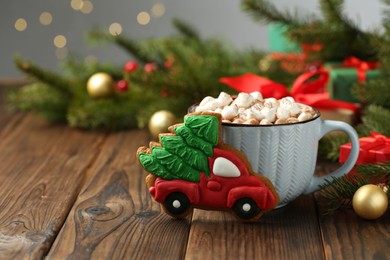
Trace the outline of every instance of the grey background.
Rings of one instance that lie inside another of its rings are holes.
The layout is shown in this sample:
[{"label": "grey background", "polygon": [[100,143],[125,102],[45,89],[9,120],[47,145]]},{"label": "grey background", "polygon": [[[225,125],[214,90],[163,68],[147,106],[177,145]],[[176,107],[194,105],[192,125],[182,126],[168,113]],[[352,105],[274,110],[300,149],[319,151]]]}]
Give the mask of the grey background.
[{"label": "grey background", "polygon": [[[14,67],[13,58],[17,53],[24,58],[32,61],[43,67],[54,70],[59,70],[59,59],[55,56],[56,48],[53,44],[53,38],[59,34],[66,36],[67,40],[66,48],[73,53],[77,53],[84,57],[91,55],[96,56],[98,61],[122,64],[131,58],[124,52],[112,45],[93,47],[85,43],[84,33],[96,27],[101,28],[107,28],[111,24],[118,21],[123,27],[123,34],[139,39],[171,35],[173,31],[170,20],[175,17],[183,19],[197,28],[201,33],[203,37],[220,37],[240,49],[252,47],[268,50],[267,27],[255,22],[245,13],[240,10],[240,0],[113,0],[109,1],[101,0],[92,0],[94,8],[90,14],[86,14],[73,10],[70,6],[70,0],[11,0],[0,3],[0,78],[12,78],[21,77],[21,73]],[[383,6],[379,0],[346,0],[346,13],[364,29],[372,29],[380,26],[382,16]],[[319,13],[318,1],[280,0],[273,0],[274,4],[281,8],[297,9],[301,13]],[[139,25],[136,20],[137,14],[142,11],[150,12],[151,7],[156,3],[161,3],[165,5],[165,14],[159,18],[152,17],[148,25]],[[50,12],[53,16],[53,22],[48,26],[44,26],[39,23],[39,15],[45,11]],[[28,22],[27,30],[21,32],[17,31],[14,26],[16,20],[22,17]]]}]

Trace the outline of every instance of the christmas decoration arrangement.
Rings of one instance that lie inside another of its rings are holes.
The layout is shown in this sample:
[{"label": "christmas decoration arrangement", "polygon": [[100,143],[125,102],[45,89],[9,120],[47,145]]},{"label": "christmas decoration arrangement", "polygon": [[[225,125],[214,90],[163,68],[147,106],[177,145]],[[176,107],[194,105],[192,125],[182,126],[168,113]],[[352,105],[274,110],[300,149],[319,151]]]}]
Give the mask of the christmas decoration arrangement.
[{"label": "christmas decoration arrangement", "polygon": [[[228,87],[216,80],[222,76],[239,74],[248,71],[259,73],[258,62],[264,56],[263,52],[252,50],[237,51],[224,41],[215,39],[202,39],[195,29],[181,21],[175,20],[173,24],[178,32],[176,36],[146,40],[138,42],[130,38],[121,35],[113,36],[102,31],[91,31],[88,35],[91,43],[101,43],[108,42],[117,45],[129,54],[129,61],[121,68],[107,64],[89,64],[79,61],[75,58],[71,58],[64,63],[64,74],[54,73],[40,67],[31,62],[16,58],[16,66],[32,78],[32,83],[13,93],[9,99],[11,105],[16,109],[35,112],[54,122],[66,122],[72,127],[87,129],[119,130],[146,126],[153,114],[159,111],[168,111],[180,118],[187,113],[187,108],[207,95],[215,95],[222,91],[233,93]],[[291,74],[283,72],[274,72],[280,79],[288,78]]]},{"label": "christmas decoration arrangement", "polygon": [[149,188],[149,192],[157,202],[161,203],[165,212],[175,217],[184,217],[191,213],[193,208],[199,208],[213,210],[232,210],[238,218],[244,221],[256,221],[266,212],[276,207],[279,202],[279,198],[272,183],[265,177],[253,171],[249,161],[243,153],[224,143],[221,138],[221,117],[220,113],[200,112],[186,114],[183,124],[174,125],[169,128],[170,133],[160,134],[158,143],[152,141],[149,147],[140,147],[137,152],[137,158],[144,168],[150,173],[146,178],[146,182]]},{"label": "christmas decoration arrangement", "polygon": [[[390,68],[390,40],[388,2],[384,13],[383,26],[384,32],[375,31],[371,32],[364,31],[344,13],[344,1],[338,0],[319,0],[322,17],[317,15],[304,15],[286,11],[280,11],[268,0],[241,0],[243,10],[247,12],[257,21],[271,25],[270,30],[274,37],[278,37],[278,33],[290,42],[284,51],[287,56],[293,49],[302,48],[300,53],[290,53],[296,56],[300,55],[308,67],[307,71],[325,71],[329,76],[328,82],[321,87],[301,87],[303,94],[323,95],[325,101],[325,106],[334,102],[341,104],[351,104],[351,108],[334,106],[338,109],[320,108],[321,104],[313,104],[324,115],[329,115],[337,119],[341,118],[355,126],[361,138],[360,142],[361,146],[357,165],[352,172],[343,177],[335,178],[323,185],[318,197],[328,210],[324,213],[329,213],[335,210],[352,206],[356,213],[363,218],[370,219],[380,218],[388,209],[390,160],[386,153],[390,148],[388,141],[390,134],[390,76],[388,72]],[[332,135],[324,137],[320,146],[321,155],[329,159],[344,161],[350,148],[345,135]],[[221,79],[235,89],[254,91],[253,86],[257,89],[264,88],[271,83],[274,89],[284,91],[283,86],[267,81],[267,77],[253,77],[243,73],[244,80],[238,81],[233,78]]]},{"label": "christmas decoration arrangement", "polygon": [[[269,0],[241,0],[242,8],[255,20],[269,25],[269,34],[274,42],[280,42],[282,46],[275,46],[270,53],[256,50],[237,51],[226,43],[215,39],[203,39],[196,30],[184,22],[177,20],[173,23],[178,35],[171,37],[137,41],[121,35],[113,36],[102,31],[91,31],[88,38],[95,43],[109,42],[123,48],[129,55],[129,61],[120,67],[107,64],[88,64],[73,58],[67,60],[62,74],[52,72],[20,58],[15,59],[16,66],[33,79],[30,84],[10,94],[9,101],[13,109],[37,113],[52,122],[63,122],[73,127],[92,130],[119,130],[147,126],[152,136],[156,138],[185,115],[189,107],[200,102],[203,107],[214,107],[216,103],[201,99],[208,96],[216,97],[222,92],[227,92],[217,102],[240,92],[261,92],[263,98],[277,100],[290,95],[295,102],[313,107],[320,112],[321,118],[341,120],[352,125],[359,134],[361,147],[356,167],[344,177],[334,179],[324,184],[318,198],[326,204],[328,213],[340,208],[351,207],[363,218],[374,219],[383,215],[389,205],[382,195],[390,196],[389,185],[390,159],[388,155],[390,132],[390,34],[389,3],[385,2],[383,30],[371,31],[364,30],[345,14],[343,0],[319,0],[322,16],[292,12],[288,10],[281,11]],[[227,108],[219,107],[222,114],[232,123],[260,123],[266,116],[268,123],[275,124],[280,117],[289,122],[285,112],[254,110],[249,107],[246,112],[234,107]],[[350,151],[347,135],[341,133],[328,135],[320,140],[320,156],[330,160],[344,162]],[[249,96],[242,95],[237,99],[248,103]],[[171,136],[181,136],[171,128]],[[373,209],[371,201],[380,201]],[[160,146],[164,146],[161,138]]]}]

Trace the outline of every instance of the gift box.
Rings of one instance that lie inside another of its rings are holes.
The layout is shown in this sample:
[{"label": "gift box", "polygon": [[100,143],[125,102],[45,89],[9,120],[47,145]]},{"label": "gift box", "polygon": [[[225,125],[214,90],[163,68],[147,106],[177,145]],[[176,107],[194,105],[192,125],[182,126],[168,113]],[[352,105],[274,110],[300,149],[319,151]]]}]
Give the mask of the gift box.
[{"label": "gift box", "polygon": [[[360,146],[359,155],[355,165],[361,164],[380,162],[390,160],[390,138],[386,136],[373,132],[371,132],[371,136],[365,137],[359,139]],[[340,147],[340,154],[339,161],[342,163],[346,161],[350,153],[351,149],[351,143],[347,143]]]},{"label": "gift box", "polygon": [[325,67],[329,72],[329,82],[327,87],[330,95],[331,99],[347,101],[348,102],[359,102],[352,94],[352,88],[357,82],[364,83],[366,80],[379,78],[380,74],[380,70],[375,69],[379,67],[379,62],[370,62],[362,61],[354,57],[347,57],[344,61],[340,63],[334,62],[329,62],[325,63]]},{"label": "gift box", "polygon": [[[356,69],[352,68],[337,68],[330,71],[330,78],[328,88],[331,98],[334,99],[341,100],[349,102],[359,102],[352,94],[352,86],[358,82],[358,73]],[[371,70],[365,72],[365,79],[374,79],[378,78],[380,74],[380,70]]]},{"label": "gift box", "polygon": [[273,23],[268,26],[268,46],[270,51],[273,52],[279,52],[283,53],[294,52],[301,52],[301,51],[300,47],[296,44],[292,42],[285,36],[285,32],[287,31],[288,27],[288,26],[281,24],[277,23]]}]

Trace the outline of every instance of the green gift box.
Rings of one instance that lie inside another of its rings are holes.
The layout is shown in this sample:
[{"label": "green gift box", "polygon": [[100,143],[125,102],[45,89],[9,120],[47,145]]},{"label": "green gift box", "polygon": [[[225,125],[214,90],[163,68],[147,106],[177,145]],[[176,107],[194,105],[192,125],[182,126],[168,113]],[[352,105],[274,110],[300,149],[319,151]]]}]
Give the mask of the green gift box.
[{"label": "green gift box", "polygon": [[[352,89],[353,85],[360,81],[364,82],[366,80],[379,78],[381,72],[377,69],[357,72],[359,71],[355,68],[349,67],[336,67],[334,63],[330,64],[327,64],[331,66],[324,65],[328,68],[330,77],[328,87],[329,94],[331,99],[357,103],[358,101],[352,94]],[[365,76],[363,80],[359,80],[360,74]]]},{"label": "green gift box", "polygon": [[281,24],[277,23],[273,23],[268,26],[268,40],[269,50],[272,52],[279,52],[283,53],[294,52],[301,52],[301,51],[300,47],[296,44],[292,42],[285,36],[285,32],[287,31],[288,27],[288,26]]}]

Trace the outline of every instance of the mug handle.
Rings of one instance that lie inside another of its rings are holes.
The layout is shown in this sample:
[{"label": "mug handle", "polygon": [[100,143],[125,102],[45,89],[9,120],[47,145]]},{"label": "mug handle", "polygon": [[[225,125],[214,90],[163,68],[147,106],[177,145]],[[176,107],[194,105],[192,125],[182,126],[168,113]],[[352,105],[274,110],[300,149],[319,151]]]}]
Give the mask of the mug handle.
[{"label": "mug handle", "polygon": [[348,173],[354,166],[357,160],[359,153],[360,146],[359,143],[358,136],[354,128],[348,124],[343,122],[330,120],[322,120],[320,128],[320,135],[319,140],[326,134],[332,131],[340,130],[346,133],[351,141],[352,146],[351,151],[347,160],[342,166],[331,173],[325,176],[319,177],[313,176],[310,184],[303,193],[308,194],[319,190],[319,186],[325,184],[326,181],[331,181],[333,177],[340,177]]}]

